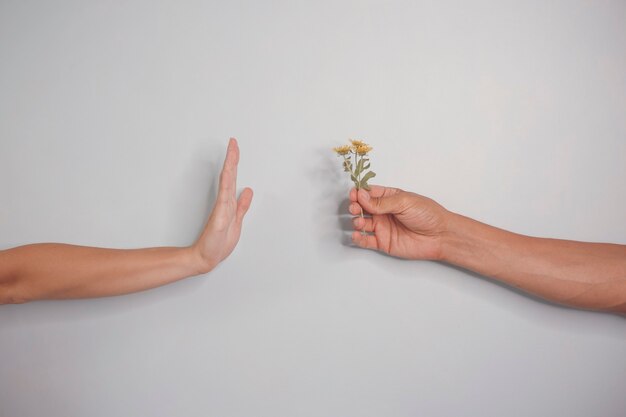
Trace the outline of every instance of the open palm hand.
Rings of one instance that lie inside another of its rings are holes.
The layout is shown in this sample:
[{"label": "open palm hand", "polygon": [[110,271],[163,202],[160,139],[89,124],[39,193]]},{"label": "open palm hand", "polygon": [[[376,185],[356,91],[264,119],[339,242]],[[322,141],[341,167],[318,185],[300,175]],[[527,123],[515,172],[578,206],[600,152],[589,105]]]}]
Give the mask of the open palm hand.
[{"label": "open palm hand", "polygon": [[231,253],[238,242],[241,232],[243,219],[250,206],[253,194],[251,188],[245,188],[237,200],[236,193],[237,167],[239,159],[239,148],[236,140],[232,137],[229,142],[227,153],[222,171],[220,176],[218,196],[213,210],[201,235],[192,247],[200,260],[201,272],[205,273],[211,270]]}]

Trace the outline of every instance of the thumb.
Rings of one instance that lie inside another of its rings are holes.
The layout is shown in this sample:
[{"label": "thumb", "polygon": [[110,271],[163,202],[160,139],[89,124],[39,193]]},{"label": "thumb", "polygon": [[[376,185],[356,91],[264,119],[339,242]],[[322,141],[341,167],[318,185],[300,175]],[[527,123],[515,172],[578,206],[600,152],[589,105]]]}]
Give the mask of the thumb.
[{"label": "thumb", "polygon": [[253,192],[251,188],[245,188],[240,195],[237,203],[236,220],[240,225],[243,221],[243,219],[249,208],[251,204],[253,196]]},{"label": "thumb", "polygon": [[400,193],[385,197],[372,197],[365,189],[359,189],[357,195],[358,202],[364,210],[372,214],[396,214],[402,212],[402,194]]}]

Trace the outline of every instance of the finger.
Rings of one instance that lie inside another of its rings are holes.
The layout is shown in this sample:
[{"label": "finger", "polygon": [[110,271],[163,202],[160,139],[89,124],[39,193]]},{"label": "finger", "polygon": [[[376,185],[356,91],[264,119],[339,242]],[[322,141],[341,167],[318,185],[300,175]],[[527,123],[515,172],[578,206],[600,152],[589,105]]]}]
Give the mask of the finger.
[{"label": "finger", "polygon": [[224,199],[234,197],[236,190],[237,166],[239,159],[239,150],[237,142],[235,138],[231,138],[229,142],[225,159],[222,171],[220,175],[220,181],[218,195],[218,199]]},{"label": "finger", "polygon": [[237,209],[236,218],[238,223],[241,224],[245,215],[249,209],[253,198],[253,192],[251,188],[245,188],[239,197],[237,204]]},{"label": "finger", "polygon": [[366,212],[373,214],[397,214],[402,212],[405,206],[405,201],[406,193],[394,192],[389,196],[373,197],[366,191],[361,188],[358,192],[358,203]]},{"label": "finger", "polygon": [[389,197],[403,191],[400,189],[392,187],[388,187],[376,185],[370,185],[370,189],[369,192],[370,196],[376,198],[385,197]]},{"label": "finger", "polygon": [[374,221],[372,218],[368,218],[356,217],[353,220],[353,225],[356,230],[358,230],[368,232],[373,232],[374,230]]},{"label": "finger", "polygon": [[357,203],[351,203],[348,208],[349,213],[353,215],[360,215],[362,212],[361,206]]},{"label": "finger", "polygon": [[358,246],[364,248],[378,250],[378,244],[375,235],[365,235],[360,232],[356,231],[352,233],[352,241]]},{"label": "finger", "polygon": [[[401,192],[403,190],[396,188],[390,187],[386,187],[375,185],[370,186],[369,196],[376,198],[389,197]],[[355,215],[360,214],[364,211],[367,211],[363,205],[359,203],[359,197],[358,190],[353,187],[349,193],[349,199],[351,203],[349,206],[348,210],[351,214]]]},{"label": "finger", "polygon": [[357,202],[357,192],[356,188],[352,188],[349,193],[349,200],[352,202]]}]

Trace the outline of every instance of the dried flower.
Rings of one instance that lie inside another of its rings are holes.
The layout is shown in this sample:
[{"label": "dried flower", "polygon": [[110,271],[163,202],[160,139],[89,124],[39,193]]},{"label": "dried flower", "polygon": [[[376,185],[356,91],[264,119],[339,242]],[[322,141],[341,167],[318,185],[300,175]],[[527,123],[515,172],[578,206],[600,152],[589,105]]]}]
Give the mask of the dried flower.
[{"label": "dried flower", "polygon": [[339,155],[347,155],[351,150],[351,146],[347,145],[342,145],[344,146],[341,146],[333,148],[334,153],[335,152]]},{"label": "dried flower", "polygon": [[368,180],[372,178],[376,175],[373,171],[368,171],[370,164],[368,154],[373,148],[362,140],[350,140],[350,145],[344,145],[333,148],[334,152],[339,156],[343,157],[343,167],[345,172],[349,172],[357,190],[361,188],[369,190]]},{"label": "dried flower", "polygon": [[[368,171],[370,167],[370,161],[367,154],[374,148],[360,140],[350,140],[351,145],[345,145],[333,148],[335,153],[343,158],[343,166],[344,172],[350,173],[350,178],[354,183],[357,190],[362,188],[366,190],[371,190],[367,182],[376,175],[372,170]],[[363,212],[361,209],[361,217],[363,217]]]},{"label": "dried flower", "polygon": [[351,143],[354,148],[361,146],[367,145],[366,143],[360,140],[350,140]]}]

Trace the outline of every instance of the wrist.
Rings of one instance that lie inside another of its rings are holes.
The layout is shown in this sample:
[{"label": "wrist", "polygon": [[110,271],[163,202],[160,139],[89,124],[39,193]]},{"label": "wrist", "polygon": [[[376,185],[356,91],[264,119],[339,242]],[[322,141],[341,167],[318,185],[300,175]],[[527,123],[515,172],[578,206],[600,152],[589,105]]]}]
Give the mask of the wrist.
[{"label": "wrist", "polygon": [[480,238],[480,232],[476,227],[473,220],[461,215],[452,212],[448,212],[444,231],[441,236],[440,245],[440,261],[452,264],[459,265],[461,259],[467,258],[474,251],[473,248],[478,244],[476,243]]},{"label": "wrist", "polygon": [[442,261],[454,265],[497,279],[510,267],[510,254],[519,250],[520,245],[524,245],[527,237],[519,235],[494,227],[455,213],[451,213],[446,231],[442,240]]},{"label": "wrist", "polygon": [[198,275],[205,274],[209,272],[214,269],[217,264],[214,260],[208,257],[203,255],[203,251],[199,248],[197,244],[195,244],[186,248],[185,247],[187,259],[188,264],[193,268],[194,275]]}]

